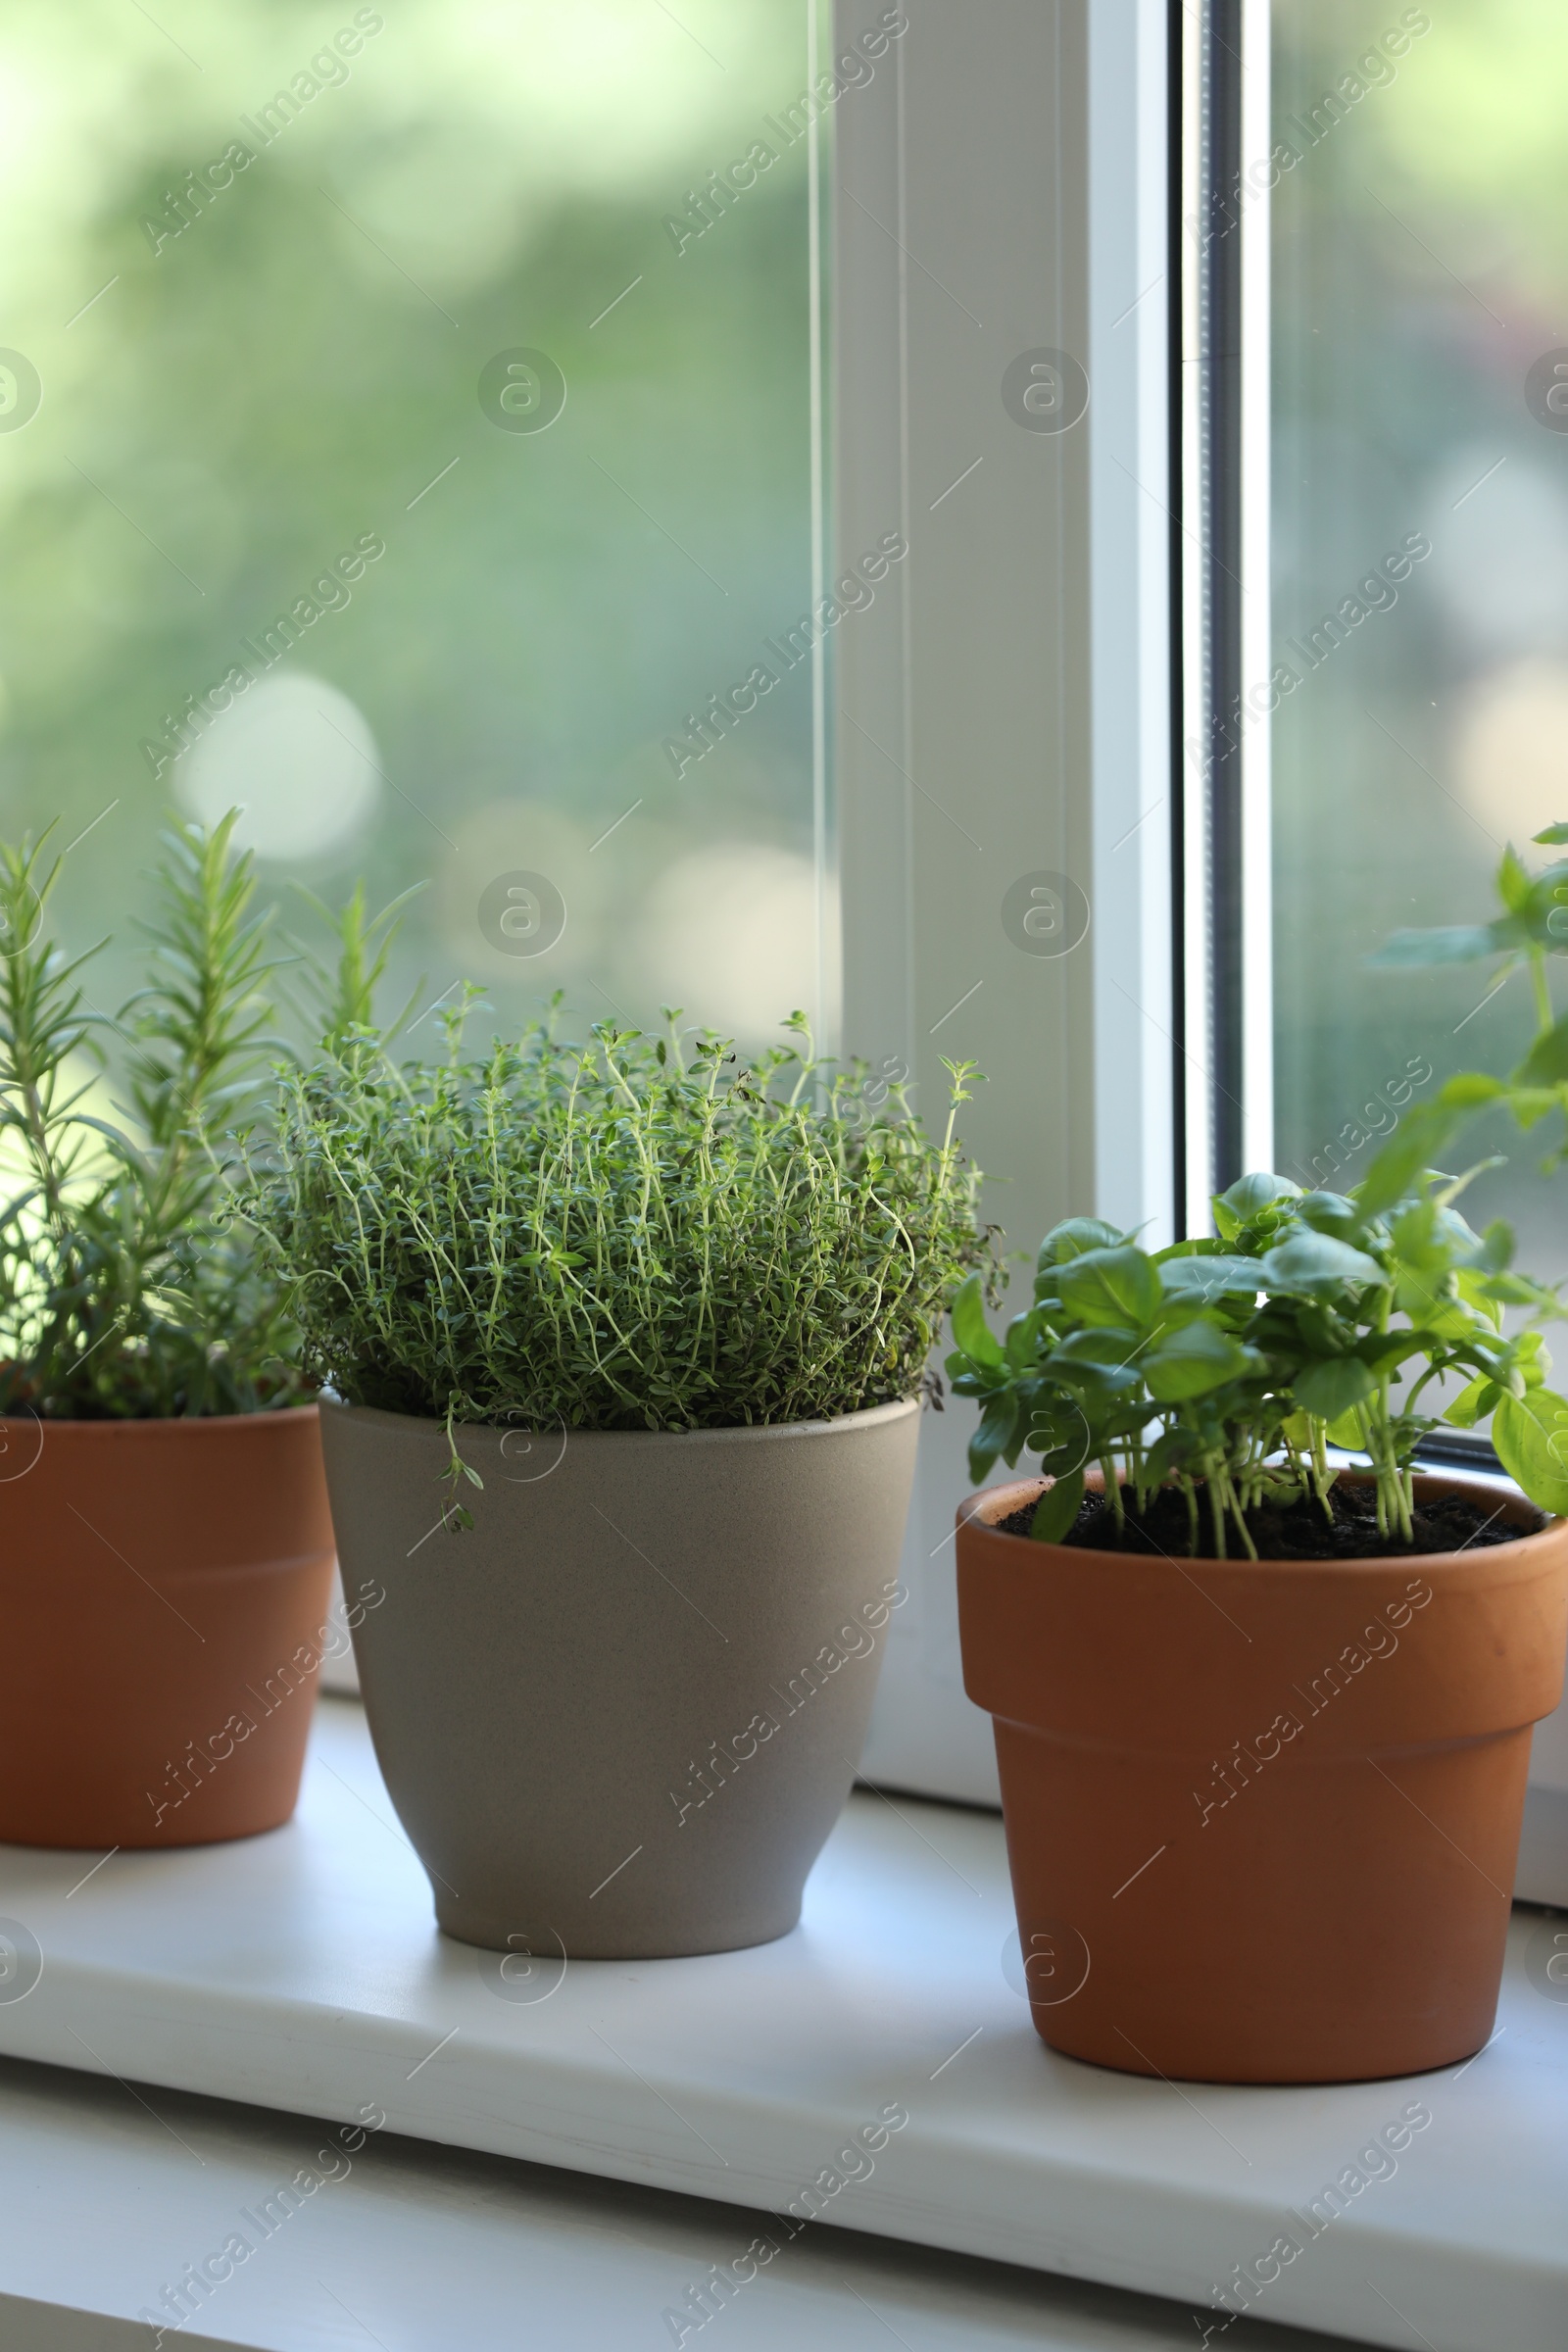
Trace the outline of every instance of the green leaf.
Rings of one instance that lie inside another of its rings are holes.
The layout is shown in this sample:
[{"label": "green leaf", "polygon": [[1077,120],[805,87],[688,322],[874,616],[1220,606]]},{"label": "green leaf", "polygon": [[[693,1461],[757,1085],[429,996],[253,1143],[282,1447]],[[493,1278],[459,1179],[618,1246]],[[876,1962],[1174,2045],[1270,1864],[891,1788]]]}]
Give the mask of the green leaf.
[{"label": "green leaf", "polygon": [[978,1273],[970,1273],[958,1288],[951,1310],[954,1336],[958,1348],[977,1364],[999,1368],[1004,1362],[1004,1349],[985,1319],[982,1278]]},{"label": "green leaf", "polygon": [[1329,1233],[1343,1239],[1362,1221],[1355,1203],[1347,1198],[1331,1192],[1319,1190],[1304,1195],[1296,1204],[1296,1218],[1317,1231]]},{"label": "green leaf", "polygon": [[985,1468],[979,1473],[982,1477],[999,1456],[1006,1458],[1010,1465],[1016,1462],[1019,1437],[1020,1401],[1015,1390],[1008,1389],[992,1395],[985,1404],[979,1425],[970,1445],[971,1469],[977,1459],[983,1459]]},{"label": "green leaf", "polygon": [[1178,1425],[1167,1430],[1150,1450],[1144,1461],[1147,1482],[1155,1488],[1161,1485],[1196,1451],[1199,1442],[1191,1429]]},{"label": "green leaf", "polygon": [[1032,1540],[1045,1543],[1059,1543],[1073,1525],[1084,1496],[1085,1487],[1083,1472],[1077,1471],[1057,1480],[1040,1498],[1031,1521],[1030,1534]]},{"label": "green leaf", "polygon": [[1387,1278],[1374,1259],[1349,1245],[1325,1234],[1302,1232],[1267,1252],[1261,1260],[1262,1279],[1266,1288],[1290,1292],[1332,1290],[1345,1283],[1383,1284]]},{"label": "green leaf", "polygon": [[1042,1318],[1038,1309],[1032,1309],[1014,1317],[1008,1325],[1004,1345],[1006,1363],[1016,1371],[1024,1371],[1033,1363],[1038,1354],[1042,1328]]},{"label": "green leaf", "polygon": [[1212,1201],[1216,1230],[1223,1239],[1231,1240],[1245,1227],[1268,1216],[1268,1212],[1283,1203],[1295,1201],[1300,1198],[1300,1188],[1291,1180],[1270,1172],[1245,1174]]},{"label": "green leaf", "polygon": [[1430,1346],[1430,1334],[1421,1330],[1398,1329],[1388,1333],[1370,1333],[1357,1342],[1350,1352],[1378,1376],[1413,1355],[1426,1352]]},{"label": "green leaf", "polygon": [[1392,1221],[1391,1236],[1398,1259],[1406,1266],[1431,1266],[1446,1271],[1449,1255],[1447,1248],[1439,1237],[1437,1204],[1428,1197],[1414,1202]]},{"label": "green leaf", "polygon": [[1529,906],[1534,888],[1533,879],[1510,845],[1506,847],[1495,878],[1498,894],[1510,913],[1519,914]]},{"label": "green leaf", "polygon": [[1346,1450],[1364,1451],[1364,1436],[1356,1412],[1352,1409],[1343,1413],[1329,1425],[1326,1433],[1329,1444]]},{"label": "green leaf", "polygon": [[1250,1222],[1261,1212],[1282,1200],[1295,1201],[1300,1198],[1300,1189],[1294,1181],[1272,1172],[1254,1171],[1237,1180],[1218,1198],[1245,1222]]},{"label": "green leaf", "polygon": [[1481,1296],[1503,1304],[1522,1306],[1544,1305],[1549,1308],[1556,1306],[1554,1296],[1544,1286],[1525,1276],[1506,1271],[1485,1277],[1474,1286]]},{"label": "green leaf", "polygon": [[1440,1102],[1424,1105],[1406,1115],[1401,1128],[1375,1157],[1353,1196],[1362,1219],[1374,1216],[1409,1195],[1460,1123],[1459,1107]]},{"label": "green leaf", "polygon": [[1534,1503],[1556,1516],[1568,1515],[1568,1402],[1543,1387],[1531,1390],[1523,1399],[1504,1395],[1496,1403],[1492,1422],[1492,1438],[1504,1468]]},{"label": "green leaf", "polygon": [[994,1456],[1004,1452],[1013,1436],[1020,1414],[1020,1401],[1017,1389],[1010,1387],[992,1390],[984,1401],[975,1443],[985,1446]]},{"label": "green leaf", "polygon": [[1498,923],[1480,926],[1453,926],[1396,933],[1366,960],[1375,968],[1411,968],[1483,959],[1517,944],[1514,926],[1506,926],[1506,936],[1498,937],[1505,925]]},{"label": "green leaf", "polygon": [[1158,1268],[1165,1296],[1183,1300],[1194,1299],[1205,1302],[1227,1296],[1255,1298],[1262,1282],[1259,1259],[1237,1255],[1193,1255],[1165,1259]]},{"label": "green leaf", "polygon": [[1070,1366],[1081,1364],[1121,1368],[1136,1355],[1140,1343],[1138,1335],[1127,1328],[1107,1325],[1075,1330],[1059,1343],[1042,1369],[1048,1372],[1058,1363]]},{"label": "green leaf", "polygon": [[1076,1390],[1088,1389],[1115,1395],[1137,1386],[1140,1376],[1135,1364],[1140,1345],[1137,1336],[1121,1328],[1107,1326],[1075,1331],[1054,1350],[1043,1369]]},{"label": "green leaf", "polygon": [[1030,1413],[1025,1444],[1028,1450],[1039,1455],[1043,1473],[1062,1477],[1082,1467],[1091,1449],[1091,1434],[1087,1418],[1077,1401],[1059,1396],[1034,1405]]},{"label": "green leaf", "polygon": [[1554,846],[1568,843],[1568,823],[1556,823],[1545,828],[1532,837],[1534,842],[1545,846]]},{"label": "green leaf", "polygon": [[1079,1255],[1061,1268],[1058,1279],[1059,1296],[1067,1310],[1082,1321],[1098,1326],[1130,1324],[1145,1328],[1157,1317],[1161,1297],[1160,1273],[1147,1253],[1130,1244],[1111,1249],[1096,1249]]},{"label": "green leaf", "polygon": [[1178,1402],[1207,1393],[1264,1363],[1262,1358],[1213,1323],[1199,1319],[1178,1332],[1143,1359],[1144,1376],[1151,1396],[1160,1403]]},{"label": "green leaf", "polygon": [[1444,1414],[1445,1421],[1455,1427],[1465,1429],[1473,1428],[1494,1409],[1504,1392],[1495,1381],[1486,1376],[1477,1376],[1449,1403]]},{"label": "green leaf", "polygon": [[1528,1087],[1551,1087],[1568,1080],[1568,1015],[1536,1041],[1529,1054],[1513,1073],[1514,1083]]},{"label": "green leaf", "polygon": [[1037,1257],[1037,1269],[1043,1273],[1088,1251],[1119,1246],[1126,1238],[1123,1232],[1100,1220],[1089,1218],[1071,1218],[1058,1223],[1043,1240]]},{"label": "green leaf", "polygon": [[1334,1423],[1374,1393],[1376,1382],[1370,1369],[1358,1356],[1347,1355],[1316,1362],[1298,1375],[1293,1382],[1294,1395],[1307,1411],[1326,1422]]},{"label": "green leaf", "polygon": [[1470,1262],[1473,1270],[1494,1273],[1505,1271],[1512,1261],[1515,1246],[1515,1238],[1512,1227],[1501,1219],[1494,1219],[1489,1223],[1480,1239],[1476,1251]]},{"label": "green leaf", "polygon": [[1562,1099],[1556,1088],[1533,1088],[1516,1085],[1507,1090],[1509,1109],[1521,1128],[1528,1132],[1541,1118],[1561,1107]]},{"label": "green leaf", "polygon": [[1493,1328],[1490,1317],[1480,1321],[1474,1308],[1426,1287],[1417,1277],[1399,1283],[1395,1296],[1398,1309],[1419,1325],[1419,1337],[1423,1347],[1433,1354],[1441,1354],[1444,1343],[1462,1344],[1479,1333],[1490,1336]]},{"label": "green leaf", "polygon": [[1507,1083],[1490,1074],[1478,1072],[1461,1072],[1446,1081],[1437,1100],[1438,1105],[1458,1110],[1467,1110],[1479,1108],[1506,1095],[1509,1090]]}]

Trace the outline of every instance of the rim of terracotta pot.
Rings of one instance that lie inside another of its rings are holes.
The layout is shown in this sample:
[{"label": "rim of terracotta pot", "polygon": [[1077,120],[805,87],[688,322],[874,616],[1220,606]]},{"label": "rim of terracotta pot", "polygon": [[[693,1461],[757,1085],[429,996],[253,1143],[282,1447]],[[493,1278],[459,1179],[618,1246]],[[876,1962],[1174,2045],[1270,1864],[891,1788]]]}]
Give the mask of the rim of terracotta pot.
[{"label": "rim of terracotta pot", "polygon": [[[919,1409],[924,1398],[918,1391],[909,1396],[824,1420],[734,1424],[680,1430],[598,1430],[558,1425],[541,1430],[514,1423],[492,1421],[456,1423],[453,1428],[459,1436],[555,1438],[564,1435],[575,1445],[665,1445],[687,1443],[742,1443],[783,1438],[826,1438],[900,1418]],[[352,1405],[342,1398],[322,1396],[323,1405],[353,1412],[359,1420],[394,1430],[428,1432],[447,1442],[447,1422],[371,1406]]]},{"label": "rim of terracotta pot", "polygon": [[32,1406],[16,1406],[6,1418],[27,1411],[45,1433],[56,1431],[121,1436],[128,1432],[216,1432],[268,1423],[283,1423],[318,1411],[319,1398],[314,1398],[289,1406],[260,1407],[248,1412],[220,1415],[158,1415],[80,1418],[39,1415]]},{"label": "rim of terracotta pot", "polygon": [[[1307,1570],[1353,1574],[1363,1569],[1384,1574],[1392,1564],[1440,1568],[1469,1554],[1468,1566],[1482,1560],[1494,1569],[1507,1569],[1528,1546],[1550,1535],[1563,1521],[1542,1513],[1542,1526],[1523,1529],[1518,1537],[1472,1553],[1469,1545],[1439,1551],[1283,1558],[1173,1554],[1176,1563],[1195,1569],[1250,1575]],[[969,1527],[981,1529],[1004,1543],[1051,1554],[1068,1552],[1113,1573],[1120,1568],[1146,1569],[1161,1553],[1125,1551],[1056,1543],[1037,1544],[1033,1538],[1004,1532],[997,1523],[1029,1500],[1039,1498],[1055,1481],[1039,1476],[970,1493],[957,1507],[956,1528],[960,1535]],[[1416,1470],[1417,1492],[1478,1498],[1497,1492],[1489,1480],[1460,1472]],[[1539,1510],[1517,1488],[1502,1495],[1499,1507],[1513,1518]],[[1373,1472],[1348,1467],[1340,1473],[1357,1484],[1372,1484]],[[1098,1473],[1086,1477],[1086,1492],[1101,1491],[1103,1482]]]}]

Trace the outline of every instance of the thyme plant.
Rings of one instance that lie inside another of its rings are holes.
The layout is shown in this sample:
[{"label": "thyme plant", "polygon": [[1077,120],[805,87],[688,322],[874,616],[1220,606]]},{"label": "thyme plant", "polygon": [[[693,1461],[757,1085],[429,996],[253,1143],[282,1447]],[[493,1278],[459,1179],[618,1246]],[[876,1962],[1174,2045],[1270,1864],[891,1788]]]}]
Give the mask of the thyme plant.
[{"label": "thyme plant", "polygon": [[315,1067],[284,1078],[274,1152],[255,1153],[237,1203],[300,1325],[305,1369],[352,1401],[457,1424],[508,1422],[533,1430],[688,1429],[828,1418],[917,1393],[954,1286],[968,1268],[985,1281],[994,1257],[954,1125],[973,1065],[950,1064],[952,1102],[941,1142],[929,1138],[898,1087],[816,1060],[803,1014],[785,1024],[796,1040],[748,1064],[712,1036],[684,1042],[673,1011],[661,1038],[604,1022],[583,1046],[557,1038],[560,1011],[472,1059],[462,1049],[473,992],[444,1017],[446,1055],[432,1066],[399,1066],[376,1032],[362,1026]]},{"label": "thyme plant", "polygon": [[[983,1406],[969,1464],[978,1483],[1000,1457],[1014,1465],[1026,1447],[1055,1479],[1036,1508],[1030,1534],[1057,1542],[1071,1529],[1085,1493],[1084,1465],[1098,1462],[1118,1525],[1130,1500],[1141,1518],[1161,1487],[1179,1488],[1188,1505],[1189,1552],[1258,1554],[1248,1516],[1259,1506],[1312,1499],[1331,1517],[1329,1445],[1366,1453],[1374,1469],[1378,1535],[1411,1542],[1415,1446],[1442,1418],[1463,1423],[1494,1407],[1498,1453],[1526,1493],[1546,1510],[1568,1511],[1568,1404],[1547,1391],[1540,1321],[1560,1311],[1555,1292],[1511,1270],[1512,1237],[1499,1221],[1477,1236],[1452,1204],[1468,1180],[1409,1171],[1403,1138],[1384,1150],[1352,1196],[1308,1192],[1272,1173],[1247,1176],[1213,1201],[1216,1236],[1147,1253],[1130,1236],[1088,1218],[1059,1224],[1040,1248],[1034,1302],[999,1341],[986,1323],[979,1284],[966,1281],[954,1303],[953,1387]],[[1432,1390],[1457,1374],[1466,1386],[1446,1411]],[[1505,1336],[1503,1309],[1525,1309],[1525,1328]]]}]

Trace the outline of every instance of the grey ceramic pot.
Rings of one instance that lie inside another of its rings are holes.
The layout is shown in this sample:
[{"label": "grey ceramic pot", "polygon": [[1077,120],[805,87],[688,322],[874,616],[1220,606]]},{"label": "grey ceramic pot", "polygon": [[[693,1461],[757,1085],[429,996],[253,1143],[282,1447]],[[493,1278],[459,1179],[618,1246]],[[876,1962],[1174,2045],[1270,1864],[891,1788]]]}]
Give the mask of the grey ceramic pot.
[{"label": "grey ceramic pot", "polygon": [[676,1433],[571,1434],[543,1439],[482,1426],[459,1431],[460,1450],[485,1483],[464,1488],[474,1528],[451,1530],[440,1520],[448,1447],[443,1426],[382,1411],[322,1403],[322,1442],[345,1584],[378,1583],[385,1594],[353,1631],[363,1693],[378,1760],[399,1818],[430,1877],[439,1926],[460,1939],[503,1950],[589,1958],[646,1958],[725,1950],[773,1939],[796,1925],[806,1877],[847,1798],[865,1735],[891,1609],[914,1466],[919,1406],[911,1399],[823,1423]]}]

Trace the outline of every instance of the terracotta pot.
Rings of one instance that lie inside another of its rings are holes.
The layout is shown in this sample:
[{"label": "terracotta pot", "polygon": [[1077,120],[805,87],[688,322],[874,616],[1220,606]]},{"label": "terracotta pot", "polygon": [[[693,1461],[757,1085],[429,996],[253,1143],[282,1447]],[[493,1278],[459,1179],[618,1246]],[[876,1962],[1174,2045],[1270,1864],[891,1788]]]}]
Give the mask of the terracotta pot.
[{"label": "terracotta pot", "polygon": [[[1238,2083],[1349,2081],[1423,2071],[1470,2056],[1493,2030],[1534,1723],[1560,1695],[1568,1626],[1568,1520],[1491,1548],[1356,1562],[1168,1560],[1033,1543],[993,1526],[1045,1486],[1036,1479],[971,1495],[958,1514],[959,1610],[966,1690],[994,1716],[1011,1875],[1035,2026],[1053,2049],[1125,2071]],[[1418,1477],[1420,1492],[1496,1494],[1454,1478]],[[1501,1506],[1523,1528],[1535,1517],[1521,1500]]]},{"label": "terracotta pot", "polygon": [[10,1678],[0,1720],[0,1841],[77,1848],[176,1846],[252,1835],[285,1822],[296,1802],[327,1607],[333,1555],[316,1406],[202,1419],[42,1422],[15,1415],[0,1428],[0,1647]]},{"label": "terracotta pot", "polygon": [[485,1481],[462,1494],[476,1524],[462,1532],[441,1525],[448,1442],[442,1425],[370,1409],[323,1405],[323,1444],[345,1580],[382,1586],[387,1597],[354,1629],[368,1724],[392,1802],[430,1878],[439,1926],[472,1944],[550,1957],[645,1958],[732,1949],[781,1936],[797,1923],[805,1879],[846,1800],[863,1742],[890,1612],[914,1466],[919,1405],[911,1399],[823,1423],[677,1433],[574,1433],[541,1440],[485,1426],[459,1430],[462,1453]]}]

